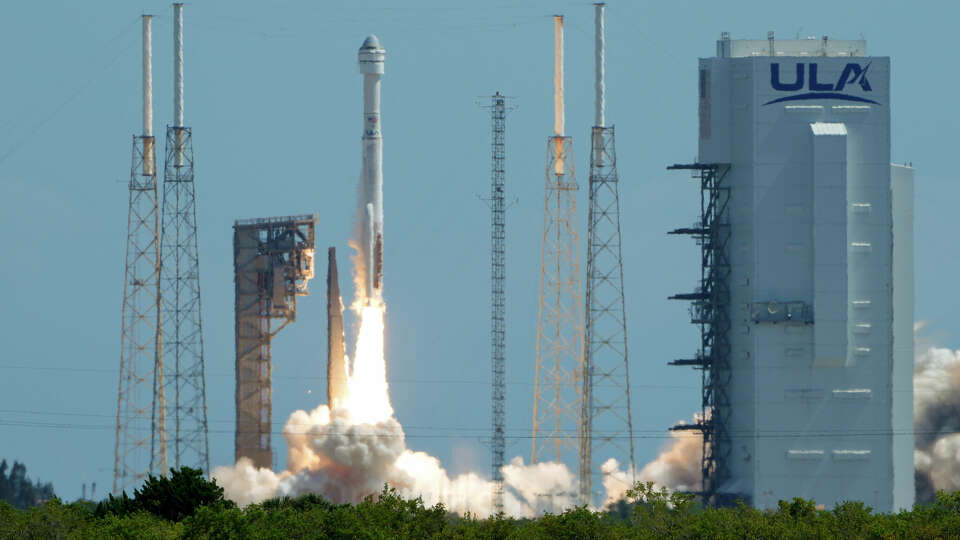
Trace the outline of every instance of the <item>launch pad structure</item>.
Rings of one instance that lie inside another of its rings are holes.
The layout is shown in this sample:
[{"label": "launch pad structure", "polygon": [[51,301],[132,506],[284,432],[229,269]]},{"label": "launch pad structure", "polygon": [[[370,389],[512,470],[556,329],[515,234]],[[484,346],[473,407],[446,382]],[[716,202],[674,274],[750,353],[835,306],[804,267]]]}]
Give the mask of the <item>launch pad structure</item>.
[{"label": "launch pad structure", "polygon": [[273,456],[271,442],[271,342],[274,336],[296,318],[296,297],[309,294],[308,283],[314,275],[314,255],[316,215],[293,216],[239,220],[234,223],[234,238],[236,362],[236,417],[235,458],[247,457],[258,467],[273,467]]},{"label": "launch pad structure", "polygon": [[674,164],[667,169],[690,171],[693,178],[699,180],[701,197],[700,215],[695,226],[672,230],[668,234],[692,236],[701,250],[701,276],[696,292],[672,295],[669,299],[691,301],[690,311],[691,322],[699,327],[701,339],[700,348],[693,359],[677,359],[668,364],[676,366],[691,366],[702,372],[701,413],[695,424],[677,424],[670,430],[699,432],[702,437],[701,468],[702,481],[701,496],[710,504],[728,504],[733,501],[719,499],[718,487],[730,477],[728,465],[731,444],[728,426],[731,406],[727,390],[730,379],[730,346],[727,334],[731,326],[729,315],[730,303],[729,279],[730,271],[727,249],[730,233],[728,207],[730,186],[724,181],[730,165],[709,163]]}]

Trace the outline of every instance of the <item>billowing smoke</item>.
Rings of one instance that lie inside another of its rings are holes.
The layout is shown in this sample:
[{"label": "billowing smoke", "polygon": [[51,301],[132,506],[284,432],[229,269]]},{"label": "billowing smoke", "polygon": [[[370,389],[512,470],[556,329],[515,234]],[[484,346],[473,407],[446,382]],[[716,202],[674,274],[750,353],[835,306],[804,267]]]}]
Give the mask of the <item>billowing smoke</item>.
[{"label": "billowing smoke", "polygon": [[[428,506],[442,501],[450,511],[486,516],[492,512],[491,481],[473,472],[451,477],[435,457],[408,449],[402,427],[392,415],[392,409],[372,415],[376,422],[358,422],[354,415],[369,416],[369,411],[352,411],[348,406],[331,410],[323,404],[311,412],[295,411],[282,432],[288,443],[287,470],[279,473],[254,467],[246,458],[231,467],[218,467],[213,474],[230,498],[243,505],[278,496],[317,493],[337,502],[356,502],[390,484],[406,497],[422,497]],[[931,501],[936,490],[960,490],[960,351],[922,345],[918,337],[914,375],[916,501]],[[671,432],[671,438],[657,458],[638,470],[623,467],[613,458],[602,465],[605,505],[622,498],[635,481],[649,481],[672,490],[693,491],[700,489],[701,438],[694,431]],[[505,511],[512,516],[532,516],[574,506],[577,478],[565,465],[552,462],[525,464],[519,456],[503,468],[505,483]],[[386,385],[376,384],[373,395],[386,394]],[[374,409],[384,410],[384,401]],[[383,375],[376,372],[378,382]]]},{"label": "billowing smoke", "polygon": [[[914,390],[915,474],[917,503],[933,501],[936,490],[955,491],[960,490],[960,351],[936,347],[925,343],[919,335],[924,323],[917,323],[915,327]],[[645,466],[637,475],[638,480],[651,481],[674,490],[697,490],[700,486],[699,464],[701,457],[701,437],[673,432],[671,441],[656,459]],[[629,485],[626,472],[619,469],[619,464],[610,459],[604,466],[605,482],[610,502],[619,498]]]},{"label": "billowing smoke", "polygon": [[[407,448],[402,427],[393,417],[371,424],[356,424],[348,408],[330,409],[324,404],[311,412],[296,411],[290,417],[282,432],[288,443],[288,470],[278,473],[264,468],[256,469],[248,459],[241,459],[235,466],[215,468],[212,476],[223,486],[228,497],[243,505],[279,496],[294,496],[306,493],[316,493],[336,502],[358,502],[368,495],[378,493],[386,482],[407,497],[421,497],[428,506],[442,501],[449,510],[461,513],[469,512],[484,516],[492,512],[492,482],[472,472],[451,477],[436,458]],[[551,462],[528,465],[519,456],[503,468],[505,483],[505,512],[515,516],[533,516],[544,511],[556,511],[575,505],[576,478],[564,465]]]},{"label": "billowing smoke", "polygon": [[[249,459],[241,459],[233,466],[215,468],[212,475],[223,487],[228,497],[243,505],[274,497],[316,493],[337,503],[358,502],[368,495],[376,495],[386,483],[395,488],[406,498],[421,497],[428,506],[442,501],[450,511],[486,516],[492,512],[492,482],[472,472],[451,477],[435,457],[408,449],[402,427],[394,417],[386,377],[383,337],[385,306],[377,301],[353,307],[361,320],[353,358],[344,360],[349,366],[346,395],[331,408],[322,404],[311,412],[297,411],[290,416],[283,430],[288,447],[287,470],[278,473],[266,468],[255,468]],[[519,456],[503,468],[505,482],[504,511],[513,516],[532,516],[547,511],[555,512],[575,505],[576,478],[564,465],[557,463],[524,464]]]},{"label": "billowing smoke", "polygon": [[653,482],[656,488],[665,487],[670,490],[683,491],[697,491],[701,489],[701,477],[700,466],[702,451],[702,435],[693,431],[670,431],[670,439],[656,459],[648,463],[638,472],[632,468],[622,469],[620,464],[616,459],[610,458],[602,465],[603,483],[607,496],[604,507],[625,497],[626,491],[638,482]]},{"label": "billowing smoke", "polygon": [[[915,356],[914,375],[915,466],[916,496],[917,502],[928,502],[934,499],[935,490],[957,491],[960,487],[960,351],[924,345],[920,338],[916,337],[917,348]],[[915,335],[922,328],[923,324],[915,324]]]}]

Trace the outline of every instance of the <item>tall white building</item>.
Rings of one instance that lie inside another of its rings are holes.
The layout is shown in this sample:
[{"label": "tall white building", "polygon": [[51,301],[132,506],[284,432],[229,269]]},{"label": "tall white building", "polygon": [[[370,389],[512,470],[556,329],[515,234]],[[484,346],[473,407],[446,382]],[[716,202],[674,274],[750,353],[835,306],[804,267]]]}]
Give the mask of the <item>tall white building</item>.
[{"label": "tall white building", "polygon": [[860,500],[880,512],[912,507],[914,499],[913,434],[913,170],[890,162],[890,58],[866,56],[866,41],[806,40],[731,40],[725,35],[717,44],[717,56],[699,61],[699,163],[717,165],[699,169],[714,176],[715,213],[693,228],[679,231],[698,236],[711,258],[698,292],[680,297],[694,301],[694,322],[704,322],[707,337],[699,359],[679,362],[706,367],[705,410],[712,413],[702,427],[714,444],[707,457],[705,490],[719,501],[740,498],[760,508],[776,507],[779,501],[803,496],[829,508],[842,500]]}]

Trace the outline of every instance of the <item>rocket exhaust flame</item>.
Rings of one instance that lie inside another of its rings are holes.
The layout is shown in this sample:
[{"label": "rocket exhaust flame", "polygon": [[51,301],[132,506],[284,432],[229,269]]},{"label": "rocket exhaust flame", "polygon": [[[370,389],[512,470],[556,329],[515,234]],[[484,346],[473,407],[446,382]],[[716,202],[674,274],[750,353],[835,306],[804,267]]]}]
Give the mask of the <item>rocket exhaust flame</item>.
[{"label": "rocket exhaust flame", "polygon": [[377,303],[372,303],[360,308],[360,328],[356,344],[351,373],[348,377],[348,388],[344,407],[349,413],[354,424],[376,424],[390,419],[394,413],[390,403],[386,375],[384,351],[384,305]]}]

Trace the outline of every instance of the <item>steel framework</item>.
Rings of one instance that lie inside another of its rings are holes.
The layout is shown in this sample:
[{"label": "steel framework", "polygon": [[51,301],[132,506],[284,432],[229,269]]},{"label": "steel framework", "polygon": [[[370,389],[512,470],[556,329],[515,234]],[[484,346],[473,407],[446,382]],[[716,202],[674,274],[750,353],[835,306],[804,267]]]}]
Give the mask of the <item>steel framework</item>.
[{"label": "steel framework", "polygon": [[491,212],[491,357],[492,387],[491,404],[492,409],[491,462],[493,483],[492,502],[494,513],[503,513],[503,468],[505,456],[505,249],[505,120],[507,109],[507,98],[497,91],[490,99],[490,104],[486,106],[491,113],[491,190],[488,202]]},{"label": "steel framework", "polygon": [[584,362],[579,463],[579,495],[581,504],[592,504],[593,448],[607,446],[617,450],[632,476],[635,471],[622,256],[618,174],[617,170],[614,128],[606,123],[605,57],[606,53],[605,24],[605,4],[599,1],[595,6],[595,123],[591,133],[587,259],[587,276],[585,306],[586,330],[584,344]]},{"label": "steel framework", "polygon": [[236,298],[236,419],[235,458],[248,457],[256,467],[272,467],[271,428],[271,340],[283,328],[294,321],[296,316],[296,297],[308,294],[308,282],[314,275],[314,234],[317,216],[313,215],[241,220],[234,223],[234,259]]},{"label": "steel framework", "polygon": [[167,423],[166,442],[173,467],[188,466],[209,472],[209,448],[205,390],[205,374],[199,270],[198,237],[194,173],[194,159],[191,128],[187,127],[169,126],[166,133],[166,143],[161,224],[161,292],[162,330],[165,348],[164,372]]},{"label": "steel framework", "polygon": [[673,230],[668,234],[680,234],[692,236],[701,248],[701,282],[695,292],[673,295],[670,299],[693,301],[690,308],[691,322],[699,326],[701,337],[700,348],[695,358],[672,361],[670,365],[688,365],[701,370],[702,386],[701,414],[696,423],[674,426],[671,430],[690,430],[699,432],[702,436],[701,470],[702,474],[701,494],[705,502],[714,505],[728,505],[730,497],[719,492],[718,488],[730,477],[727,463],[730,455],[731,443],[728,424],[731,404],[727,392],[730,379],[730,346],[728,336],[730,328],[730,307],[728,243],[730,232],[728,205],[730,189],[724,182],[729,164],[694,163],[671,165],[668,170],[691,170],[693,178],[700,180],[700,220],[692,227]]},{"label": "steel framework", "polygon": [[143,132],[140,136],[133,136],[129,197],[124,286],[122,308],[121,353],[115,448],[113,493],[135,488],[150,473],[163,474],[167,469],[166,452],[163,353],[161,328],[159,218],[155,141],[152,129],[152,15],[142,15]]},{"label": "steel framework", "polygon": [[547,457],[563,462],[565,448],[578,456],[580,449],[583,359],[583,311],[581,302],[576,195],[578,188],[574,178],[571,137],[556,135],[548,138],[542,249],[533,414],[532,463]]},{"label": "steel framework", "polygon": [[580,495],[582,504],[590,503],[592,496],[592,457],[594,449],[609,446],[628,457],[628,470],[634,472],[634,453],[622,256],[619,198],[619,183],[616,162],[614,127],[595,126],[592,130],[591,164],[589,182],[588,240],[587,247],[586,319],[583,392],[583,430],[580,469]]},{"label": "steel framework", "polygon": [[159,289],[160,259],[158,236],[158,197],[154,138],[150,136],[134,136],[130,179],[125,271],[122,314],[120,377],[119,381],[113,493],[133,489],[152,472],[163,472],[166,467],[162,436],[158,442],[154,435],[163,429],[163,402],[162,341],[160,333],[160,293]]}]

